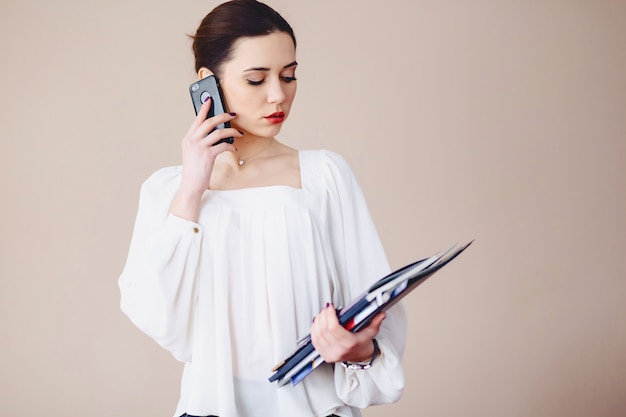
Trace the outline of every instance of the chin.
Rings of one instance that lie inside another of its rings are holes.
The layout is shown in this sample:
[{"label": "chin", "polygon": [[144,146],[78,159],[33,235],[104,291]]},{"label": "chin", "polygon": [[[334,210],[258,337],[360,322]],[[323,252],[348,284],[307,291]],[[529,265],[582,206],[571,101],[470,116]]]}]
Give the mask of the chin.
[{"label": "chin", "polygon": [[242,130],[254,136],[263,137],[274,137],[278,135],[282,127],[282,123],[278,125],[274,125],[247,129],[242,127],[241,131]]}]

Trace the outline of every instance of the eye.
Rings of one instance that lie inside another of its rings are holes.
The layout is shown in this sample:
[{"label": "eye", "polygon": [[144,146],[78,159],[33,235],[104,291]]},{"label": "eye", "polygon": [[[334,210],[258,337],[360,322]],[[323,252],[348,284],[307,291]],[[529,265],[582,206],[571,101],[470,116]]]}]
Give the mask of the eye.
[{"label": "eye", "polygon": [[248,84],[253,86],[257,86],[261,85],[264,81],[263,79],[258,81],[248,79],[246,80]]},{"label": "eye", "polygon": [[287,83],[290,83],[297,80],[298,79],[294,76],[281,76],[282,80]]}]

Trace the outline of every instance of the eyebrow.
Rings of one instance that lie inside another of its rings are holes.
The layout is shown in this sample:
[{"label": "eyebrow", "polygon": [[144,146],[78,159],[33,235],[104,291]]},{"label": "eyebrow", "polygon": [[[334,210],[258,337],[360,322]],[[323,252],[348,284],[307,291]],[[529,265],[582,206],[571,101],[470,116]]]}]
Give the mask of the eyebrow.
[{"label": "eyebrow", "polygon": [[[254,67],[244,70],[244,72],[255,71],[270,71],[270,68],[264,67]],[[295,61],[294,61],[289,64],[286,65],[282,68],[285,69],[290,68],[298,65],[299,64]]]}]

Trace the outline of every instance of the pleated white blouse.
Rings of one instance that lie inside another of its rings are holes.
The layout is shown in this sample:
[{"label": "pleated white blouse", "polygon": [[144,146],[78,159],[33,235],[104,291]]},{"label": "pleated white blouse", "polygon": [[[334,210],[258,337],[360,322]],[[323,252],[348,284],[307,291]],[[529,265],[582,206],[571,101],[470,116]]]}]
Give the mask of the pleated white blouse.
[{"label": "pleated white blouse", "polygon": [[360,416],[359,409],[374,404],[393,402],[400,397],[404,384],[401,360],[405,344],[406,318],[402,305],[398,304],[389,311],[377,338],[382,354],[369,370],[351,370],[325,363],[296,386],[279,387],[268,381],[272,368],[292,353],[298,340],[309,333],[312,319],[330,301],[336,306],[347,305],[375,281],[390,272],[386,257],[357,181],[344,159],[329,151],[300,151],[301,188],[278,186],[204,192],[198,224],[169,214],[170,205],[181,183],[181,167],[171,167],[158,170],[142,185],[137,216],[127,263],[119,279],[122,309],[135,325],[184,363],[180,400],[174,415],[186,413],[197,416],[216,415],[222,417],[286,417],[338,415],[348,417]]}]

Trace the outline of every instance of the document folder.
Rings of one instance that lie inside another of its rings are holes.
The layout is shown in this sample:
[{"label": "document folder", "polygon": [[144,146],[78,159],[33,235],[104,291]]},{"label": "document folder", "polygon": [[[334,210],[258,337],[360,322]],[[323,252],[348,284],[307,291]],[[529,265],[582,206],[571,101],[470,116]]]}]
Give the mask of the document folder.
[{"label": "document folder", "polygon": [[[390,308],[414,289],[466,249],[473,241],[463,245],[455,244],[447,250],[405,266],[380,279],[352,302],[349,306],[337,309],[337,313],[340,324],[348,330],[356,332],[367,326],[375,315]],[[298,348],[287,358],[273,369],[274,374],[269,378],[270,383],[276,381],[280,387],[290,382],[294,387],[324,361],[312,345],[310,334],[298,342]]]}]

